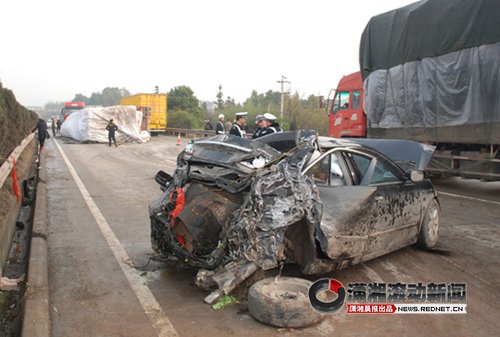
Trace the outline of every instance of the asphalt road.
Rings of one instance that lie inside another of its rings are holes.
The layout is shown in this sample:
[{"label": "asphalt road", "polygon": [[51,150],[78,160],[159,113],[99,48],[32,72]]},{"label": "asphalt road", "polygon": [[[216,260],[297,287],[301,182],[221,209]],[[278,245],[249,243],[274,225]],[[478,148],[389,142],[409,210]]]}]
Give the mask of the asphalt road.
[{"label": "asphalt road", "polygon": [[[122,145],[116,148],[100,144],[70,144],[58,138],[57,142],[74,170],[72,175],[54,139],[47,141],[46,158],[49,231],[48,240],[51,322],[52,336],[150,336],[174,334],[181,336],[215,336],[224,335],[247,336],[357,336],[367,334],[371,336],[492,336],[500,331],[498,316],[500,305],[500,184],[465,181],[456,178],[436,180],[435,184],[439,191],[442,210],[439,244],[432,252],[409,247],[357,266],[336,272],[331,275],[345,284],[355,282],[424,282],[465,282],[467,286],[467,315],[375,315],[349,314],[344,311],[327,316],[321,324],[305,329],[277,329],[260,324],[250,317],[243,304],[235,304],[217,311],[202,302],[207,293],[194,285],[192,272],[172,269],[153,262],[147,265],[150,252],[148,202],[161,193],[153,178],[159,168],[171,173],[175,167],[175,158],[183,146],[175,146],[176,138],[159,136],[147,144]],[[88,193],[83,197],[81,191],[82,186]]]}]

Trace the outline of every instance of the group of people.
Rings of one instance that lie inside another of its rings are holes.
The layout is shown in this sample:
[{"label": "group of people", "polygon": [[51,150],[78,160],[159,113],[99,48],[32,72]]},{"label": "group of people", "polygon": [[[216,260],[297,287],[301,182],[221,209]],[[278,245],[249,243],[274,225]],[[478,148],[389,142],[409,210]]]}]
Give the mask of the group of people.
[{"label": "group of people", "polygon": [[[270,113],[265,113],[262,115],[256,115],[255,126],[252,136],[252,140],[258,138],[274,133],[280,133],[282,130],[276,121],[277,117]],[[229,129],[229,134],[240,137],[246,138],[246,128],[248,123],[247,118],[247,112],[238,112],[235,116],[235,121]],[[47,124],[43,118],[40,118],[32,132],[38,131],[38,139],[40,144],[40,148],[43,149],[46,138],[50,138],[47,128]],[[106,126],[108,133],[109,146],[111,147],[112,143],[117,147],[117,143],[115,138],[115,134],[118,129],[112,118]],[[226,126],[224,122],[225,116],[219,113],[218,122],[216,126],[216,134],[226,134]],[[52,132],[54,137],[60,133],[62,123],[60,119],[56,121],[52,117]],[[205,130],[213,130],[213,127],[209,120],[205,120]]]},{"label": "group of people", "polygon": [[[48,138],[50,138],[50,135],[48,131],[48,127],[47,123],[43,118],[39,118],[35,126],[31,131],[32,132],[39,131],[37,132],[37,136],[39,143],[40,147],[40,151],[42,151],[44,147],[45,141]],[[52,133],[53,137],[56,137],[56,134],[60,134],[60,131],[62,123],[60,119],[55,120],[55,118],[51,118],[51,125]]]},{"label": "group of people", "polygon": [[53,137],[56,137],[56,134],[60,134],[61,127],[62,125],[62,121],[59,119],[52,118],[51,121],[51,125]]},{"label": "group of people", "polygon": [[[40,151],[42,151],[44,147],[45,141],[48,138],[50,138],[50,135],[48,131],[47,122],[43,118],[39,118],[35,126],[31,132],[37,131],[37,136],[39,143],[40,147]],[[110,119],[106,127],[108,134],[109,146],[111,147],[112,141],[116,147],[118,147],[115,136],[115,132],[119,130],[117,126],[112,119]],[[52,133],[55,138],[56,134],[60,134],[62,123],[60,119],[54,120],[56,119],[52,117],[51,122]]]},{"label": "group of people", "polygon": [[47,127],[47,123],[43,118],[39,118],[34,128],[33,128],[31,132],[39,131],[38,132],[38,136],[37,136],[40,148],[40,152],[43,150],[46,138],[50,138]]},{"label": "group of people", "polygon": [[[252,139],[258,138],[274,133],[278,133],[283,132],[279,125],[276,121],[277,117],[270,113],[265,113],[265,114],[256,116],[255,127],[252,135]],[[247,112],[238,112],[235,116],[235,121],[229,129],[229,134],[240,137],[246,138],[246,129],[248,122]],[[219,114],[218,118],[218,122],[215,130],[217,134],[222,134],[226,133],[226,126],[224,122],[225,117],[223,114]],[[209,122],[206,121],[206,125],[205,129],[208,130],[207,126]],[[210,123],[211,131],[213,128]]]}]

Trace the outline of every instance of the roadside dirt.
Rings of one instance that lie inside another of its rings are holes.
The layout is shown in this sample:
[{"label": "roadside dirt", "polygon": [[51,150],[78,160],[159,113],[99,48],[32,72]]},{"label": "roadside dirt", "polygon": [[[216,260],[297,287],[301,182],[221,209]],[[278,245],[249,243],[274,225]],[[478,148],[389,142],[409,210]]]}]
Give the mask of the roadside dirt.
[{"label": "roadside dirt", "polygon": [[11,151],[28,135],[35,124],[38,117],[36,113],[27,109],[18,103],[13,92],[9,89],[3,88],[0,82],[0,163],[2,163]]},{"label": "roadside dirt", "polygon": [[[2,276],[13,279],[25,274],[27,269],[27,245],[30,235],[29,233],[32,209],[28,204],[22,208],[13,192],[13,179],[9,176],[0,190],[0,237],[4,236],[1,245],[2,249],[0,267]],[[31,131],[38,117],[34,112],[27,109],[18,103],[12,91],[2,87],[0,82],[0,165]],[[18,291],[0,292],[0,336],[19,336],[23,312],[24,282]],[[36,140],[33,140],[24,150],[16,163],[16,169],[20,191],[23,193],[23,180],[27,179],[30,174],[36,147]],[[9,242],[13,226],[15,226],[14,241],[13,245]],[[21,207],[19,218],[17,218],[19,207]],[[14,224],[16,217],[18,221]],[[9,250],[7,258],[7,250]]]}]

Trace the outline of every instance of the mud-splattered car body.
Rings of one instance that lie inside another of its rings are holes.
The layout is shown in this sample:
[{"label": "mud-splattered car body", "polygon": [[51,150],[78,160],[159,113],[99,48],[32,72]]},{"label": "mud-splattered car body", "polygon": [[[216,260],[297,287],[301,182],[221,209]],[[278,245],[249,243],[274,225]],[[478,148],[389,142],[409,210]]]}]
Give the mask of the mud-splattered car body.
[{"label": "mud-splattered car body", "polygon": [[436,194],[429,179],[412,177],[416,170],[425,168],[434,150],[419,143],[404,141],[347,140],[319,137],[312,131],[298,131],[272,135],[253,141],[227,135],[221,135],[194,141],[179,155],[177,168],[173,177],[161,172],[156,178],[164,191],[162,196],[150,203],[152,249],[164,260],[175,265],[199,269],[196,279],[198,286],[217,290],[205,300],[209,302],[222,293],[228,293],[259,268],[266,270],[274,268],[283,263],[297,263],[305,274],[320,274],[380,256],[416,242],[426,209]]}]

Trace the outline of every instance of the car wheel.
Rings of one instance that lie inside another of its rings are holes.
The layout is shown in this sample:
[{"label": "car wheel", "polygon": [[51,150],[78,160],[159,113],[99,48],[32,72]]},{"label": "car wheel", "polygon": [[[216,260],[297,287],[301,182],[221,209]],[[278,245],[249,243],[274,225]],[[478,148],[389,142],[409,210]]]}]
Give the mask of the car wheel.
[{"label": "car wheel", "polygon": [[248,294],[248,309],[250,313],[254,318],[262,323],[278,327],[296,328],[309,326],[322,320],[323,316],[317,312],[311,307],[308,296],[308,290],[312,283],[304,279],[289,277],[278,277],[276,278],[267,278],[256,283],[250,287]]},{"label": "car wheel", "polygon": [[439,213],[440,211],[438,202],[434,198],[427,208],[421,227],[418,240],[417,245],[422,248],[427,249],[431,248],[436,245],[439,235]]}]

